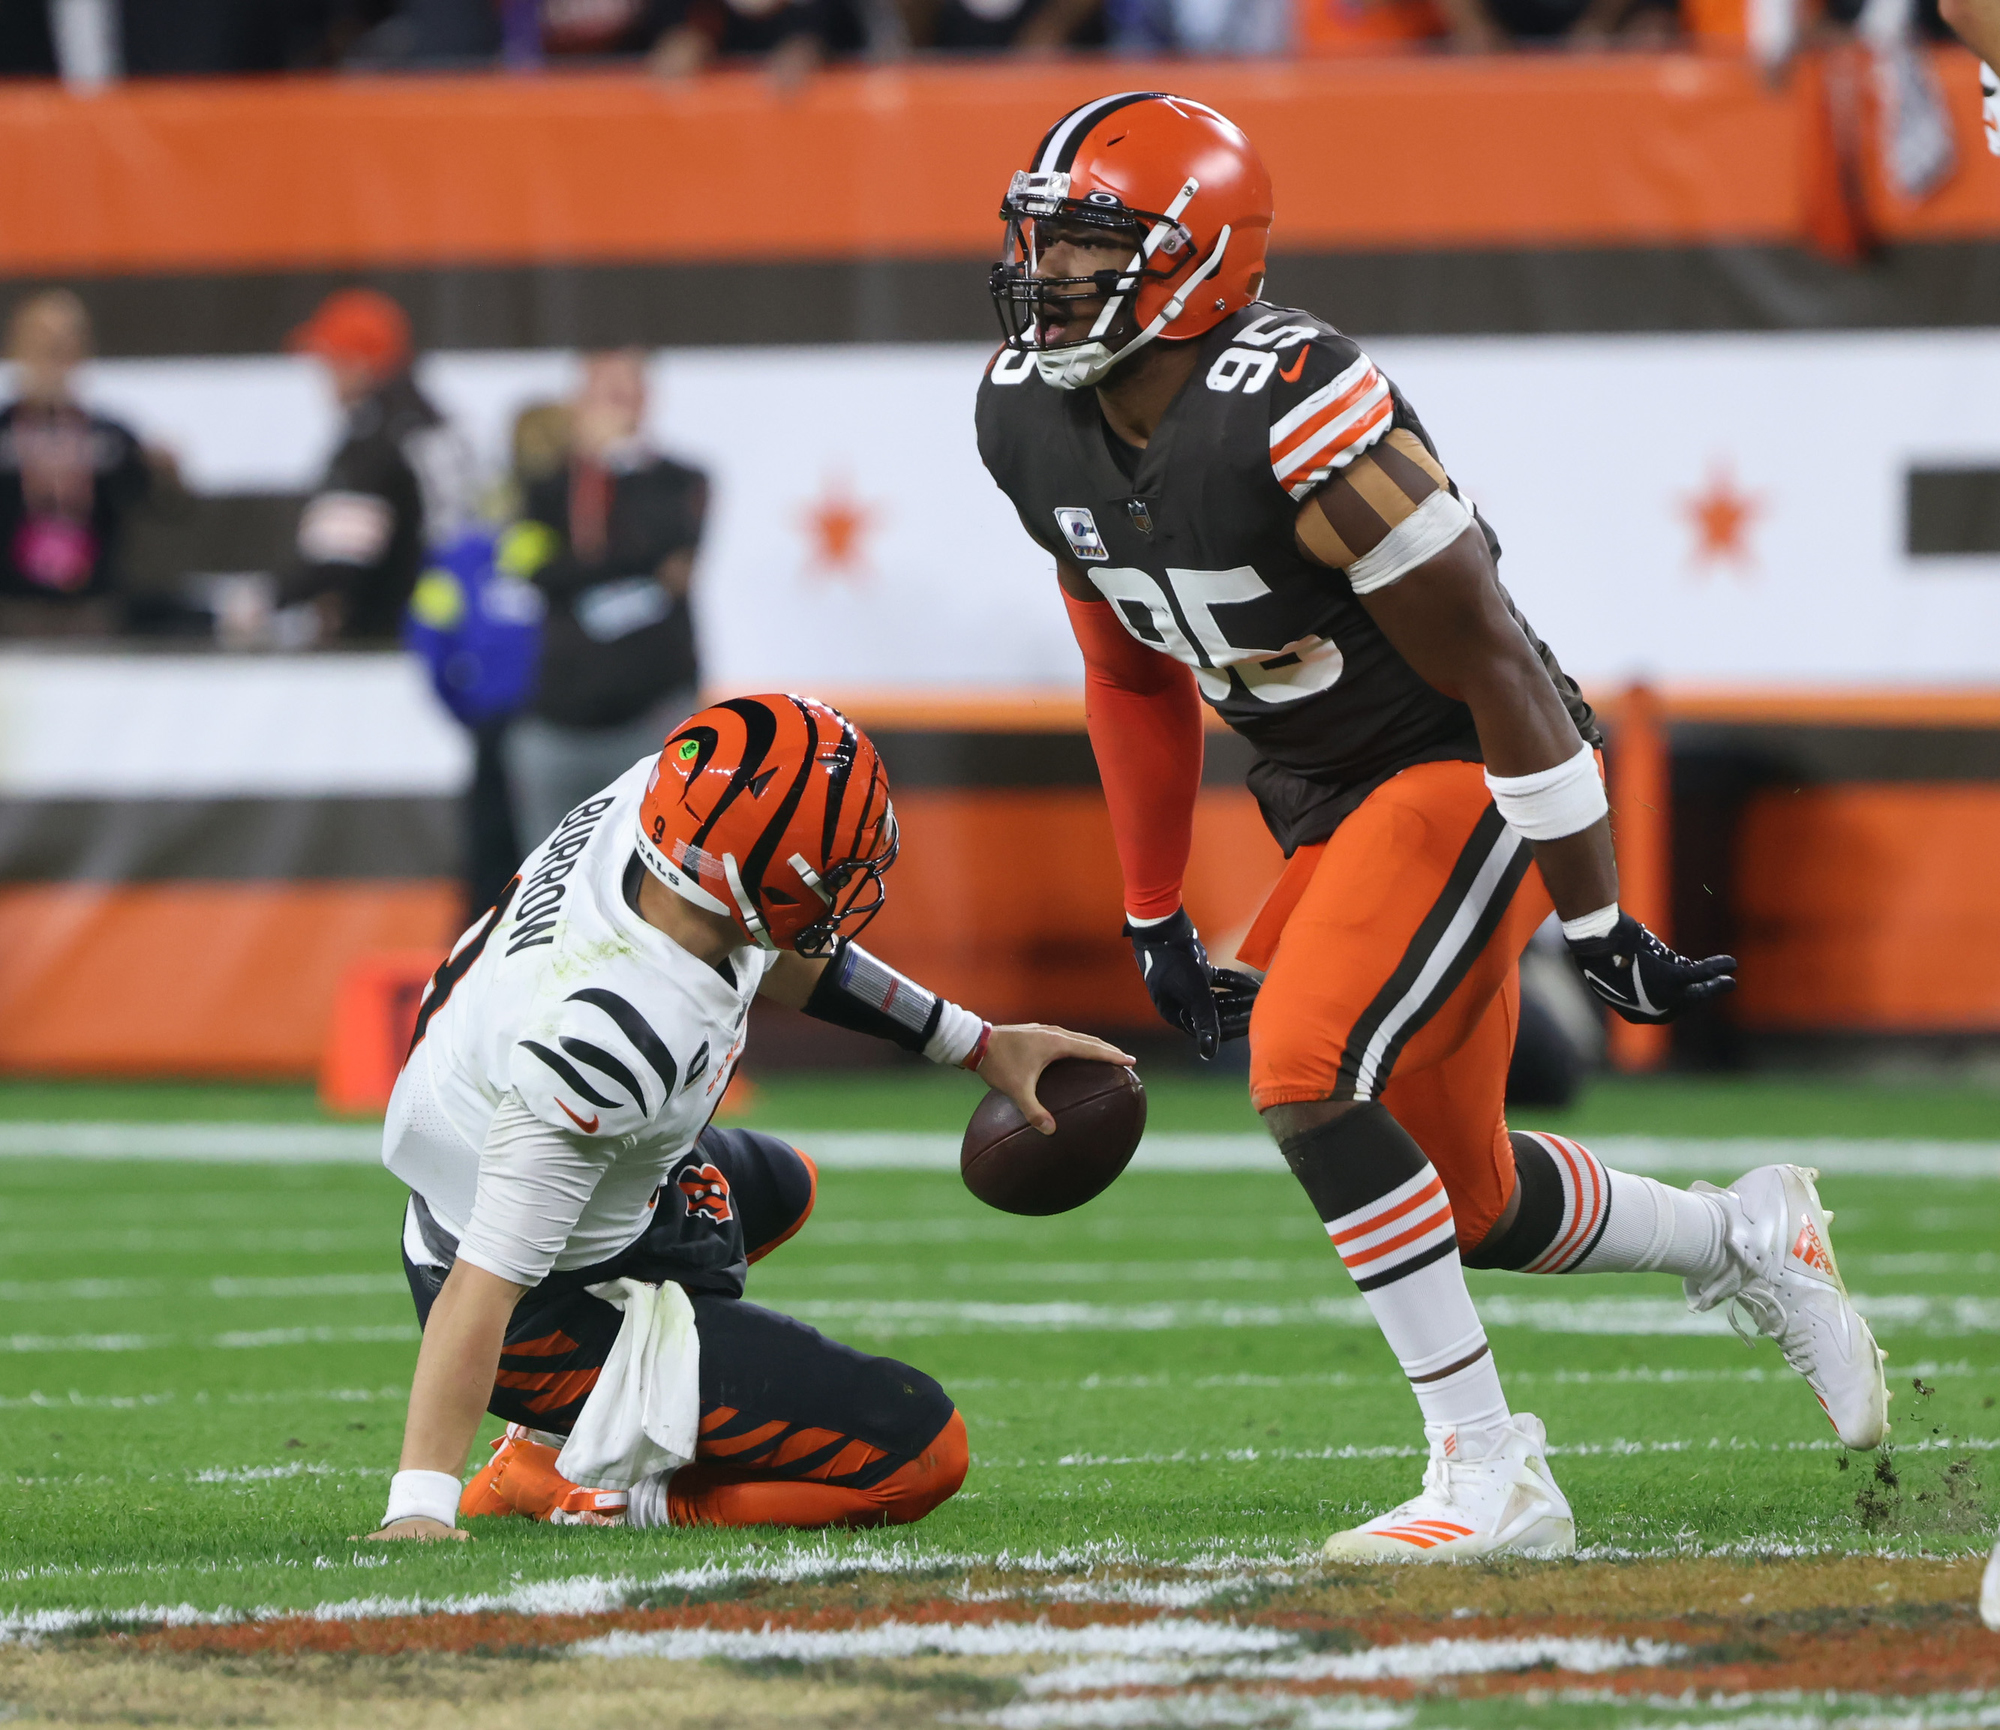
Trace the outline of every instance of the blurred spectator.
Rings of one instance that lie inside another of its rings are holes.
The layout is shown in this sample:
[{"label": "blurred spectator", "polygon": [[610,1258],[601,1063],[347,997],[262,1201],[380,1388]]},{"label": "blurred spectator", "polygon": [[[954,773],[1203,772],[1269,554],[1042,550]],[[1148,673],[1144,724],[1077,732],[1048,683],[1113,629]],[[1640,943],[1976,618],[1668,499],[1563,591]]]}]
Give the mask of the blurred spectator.
[{"label": "blurred spectator", "polygon": [[[517,719],[510,717],[471,727],[474,750],[473,775],[465,798],[467,920],[494,904],[526,852],[507,765],[507,738]],[[567,404],[537,401],[518,411],[512,429],[510,472],[490,513],[495,520],[519,522],[501,539],[502,563],[513,574],[533,576],[553,549],[554,535],[526,516],[528,493],[566,471],[569,458],[571,413]],[[529,843],[539,842],[546,829],[527,837]]]},{"label": "blurred spectator", "polygon": [[1514,45],[1590,47],[1618,39],[1633,47],[1661,44],[1678,32],[1675,0],[1438,0],[1453,46],[1464,52],[1488,52]]},{"label": "blurred spectator", "polygon": [[299,522],[296,566],[280,582],[276,598],[281,607],[311,602],[318,612],[317,641],[394,643],[428,546],[447,539],[468,519],[473,501],[472,464],[468,448],[418,388],[410,372],[413,356],[408,318],[393,300],[371,289],[349,289],[332,294],[291,338],[290,348],[317,358],[346,417],[343,439],[319,488],[306,503]]},{"label": "blurred spectator", "polygon": [[7,356],[13,362],[15,399],[0,409],[0,636],[42,636],[105,633],[119,628],[118,546],[131,513],[153,489],[155,469],[170,484],[172,463],[160,452],[149,458],[130,429],[84,408],[74,394],[75,373],[91,352],[91,329],[84,305],[70,290],[49,290],[19,302],[7,324]]},{"label": "blurred spectator", "polygon": [[1101,37],[1101,0],[907,0],[914,38],[922,45],[948,51],[990,51],[1049,52]]},{"label": "blurred spectator", "polygon": [[2000,0],[1943,0],[1940,8],[1943,20],[1990,66],[2000,63]]},{"label": "blurred spectator", "polygon": [[770,72],[782,84],[797,82],[821,62],[831,47],[836,17],[833,0],[659,0],[655,15],[662,26],[649,56],[652,69],[663,78],[676,79],[694,75],[719,56],[767,55]]},{"label": "blurred spectator", "polygon": [[323,64],[336,40],[366,18],[364,10],[350,0],[121,0],[118,29],[125,74],[134,77],[267,73]]},{"label": "blurred spectator", "polygon": [[0,4],[0,77],[54,77],[58,68],[48,8],[33,1],[7,0]]},{"label": "blurred spectator", "polygon": [[1106,0],[1109,43],[1120,51],[1144,53],[1181,53],[1210,56],[1266,56],[1286,53],[1293,43],[1293,0]]},{"label": "blurred spectator", "polygon": [[550,530],[551,552],[534,577],[548,599],[539,688],[531,713],[514,723],[506,746],[520,839],[532,847],[571,809],[650,751],[697,705],[698,665],[688,595],[707,502],[707,481],[700,472],[653,453],[640,436],[648,403],[643,355],[630,350],[592,355],[572,411],[570,457],[559,470],[527,485],[524,519]]}]

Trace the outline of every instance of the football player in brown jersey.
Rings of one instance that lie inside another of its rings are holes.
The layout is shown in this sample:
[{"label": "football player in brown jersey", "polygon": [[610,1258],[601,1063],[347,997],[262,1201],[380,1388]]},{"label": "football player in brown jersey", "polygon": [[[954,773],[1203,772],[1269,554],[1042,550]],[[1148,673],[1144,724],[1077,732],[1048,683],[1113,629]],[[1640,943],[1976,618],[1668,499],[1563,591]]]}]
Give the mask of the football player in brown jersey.
[{"label": "football player in brown jersey", "polygon": [[[1006,244],[990,284],[1005,336],[978,393],[980,453],[1033,539],[1051,554],[1086,666],[1088,719],[1124,876],[1128,935],[1153,1002],[1209,1056],[1219,1040],[1249,1033],[1252,1097],[1414,1386],[1432,1453],[1420,1495],[1327,1543],[1333,1557],[1400,1560],[1571,1549],[1574,1521],[1547,1467],[1543,1426],[1510,1408],[1461,1271],[1467,1265],[1545,1273],[1656,1270],[1682,1275],[1694,1309],[1730,1303],[1781,1345],[1850,1447],[1874,1447],[1888,1426],[1880,1353],[1838,1278],[1811,1172],[1761,1167],[1726,1190],[1679,1190],[1608,1168],[1571,1139],[1509,1131],[1502,1097],[1517,1015],[1519,951],[1553,907],[1588,984],[1622,1017],[1659,1022],[1733,988],[1733,959],[1681,957],[1621,909],[1593,713],[1497,581],[1498,541],[1461,494],[1411,406],[1354,342],[1315,315],[1261,301],[1273,207],[1270,177],[1246,135],[1214,110],[1169,94],[1141,92],[1102,97],[1059,119],[1006,190]],[[1202,757],[1202,700],[1257,749],[1248,782],[1290,863],[1238,954],[1253,973],[1212,968],[1180,900]]]}]

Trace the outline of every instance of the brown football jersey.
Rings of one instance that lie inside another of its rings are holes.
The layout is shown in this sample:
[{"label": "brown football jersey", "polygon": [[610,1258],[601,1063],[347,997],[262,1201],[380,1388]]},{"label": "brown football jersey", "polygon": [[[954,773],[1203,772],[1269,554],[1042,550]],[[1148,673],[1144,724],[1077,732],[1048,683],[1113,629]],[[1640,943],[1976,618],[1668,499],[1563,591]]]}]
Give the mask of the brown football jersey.
[{"label": "brown football jersey", "polygon": [[[1435,467],[1436,451],[1407,401],[1349,337],[1308,313],[1257,303],[1225,320],[1200,340],[1198,364],[1142,452],[1110,436],[1093,390],[1062,391],[1042,383],[1032,355],[1003,349],[989,365],[977,399],[977,432],[982,459],[1037,541],[1081,570],[1137,640],[1194,668],[1202,696],[1258,753],[1247,781],[1285,852],[1326,837],[1378,784],[1413,763],[1481,757],[1470,710],[1428,685],[1393,648],[1357,598],[1344,573],[1304,557],[1293,536],[1301,501],[1377,442],[1394,439]],[[1590,707],[1516,608],[1515,612],[1586,740],[1601,742]],[[1499,542],[1480,520],[1496,559]]]}]

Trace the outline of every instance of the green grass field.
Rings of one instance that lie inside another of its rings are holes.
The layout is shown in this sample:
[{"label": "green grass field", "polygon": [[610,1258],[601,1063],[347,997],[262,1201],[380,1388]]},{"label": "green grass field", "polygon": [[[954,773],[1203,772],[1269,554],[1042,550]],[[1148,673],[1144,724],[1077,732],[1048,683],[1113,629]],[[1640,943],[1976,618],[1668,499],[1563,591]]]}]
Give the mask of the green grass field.
[{"label": "green grass field", "polygon": [[[1295,1562],[1330,1530],[1413,1493],[1422,1439],[1409,1390],[1283,1169],[1134,1173],[1077,1214],[1033,1222],[986,1211],[941,1171],[828,1171],[808,1228],[753,1272],[749,1296],[936,1374],[962,1405],[975,1454],[965,1491],[917,1528],[794,1539],[768,1533],[625,1533],[486,1522],[475,1545],[363,1547],[395,1462],[417,1331],[396,1258],[401,1186],[368,1165],[279,1165],[0,1158],[0,1617],[15,1628],[155,1606],[247,1612],[377,1600],[563,1602],[531,1590],[578,1576],[628,1583],[594,1590],[622,1603],[665,1577],[857,1558],[946,1574],[1001,1555],[1107,1559],[1250,1576]],[[1595,1555],[1983,1554],[1999,1511],[2000,1186],[1975,1179],[1865,1175],[1826,1181],[1844,1272],[1876,1314],[1895,1386],[1893,1451],[1882,1460],[1840,1454],[1813,1400],[1775,1353],[1685,1317],[1674,1280],[1474,1275],[1513,1402],[1544,1417],[1584,1545]],[[1578,1112],[1535,1120],[1580,1135],[1828,1135],[2000,1141],[1995,1097],[1819,1084],[1607,1083]],[[0,1120],[310,1122],[319,1113],[302,1090],[50,1085],[0,1088]],[[957,1129],[973,1095],[955,1078],[913,1075],[761,1082],[752,1120],[793,1129]],[[1153,1086],[1153,1128],[1221,1132],[1255,1129],[1234,1083],[1167,1078]],[[1710,1177],[1727,1181],[1741,1166],[1719,1143]]]}]

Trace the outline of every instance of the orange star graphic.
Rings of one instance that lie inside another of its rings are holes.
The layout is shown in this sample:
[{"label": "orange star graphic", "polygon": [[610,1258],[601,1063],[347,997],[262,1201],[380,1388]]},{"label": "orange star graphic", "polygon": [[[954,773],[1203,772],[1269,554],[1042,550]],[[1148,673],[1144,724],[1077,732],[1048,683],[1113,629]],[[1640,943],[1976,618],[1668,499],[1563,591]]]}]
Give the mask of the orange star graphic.
[{"label": "orange star graphic", "polygon": [[832,575],[855,576],[867,573],[865,538],[877,525],[881,513],[855,498],[850,487],[842,480],[830,479],[822,487],[821,496],[801,513],[800,522],[808,538],[811,563],[816,570]]},{"label": "orange star graphic", "polygon": [[1681,497],[1679,508],[1696,534],[1690,560],[1699,567],[1728,563],[1745,572],[1754,567],[1756,559],[1748,540],[1750,528],[1766,509],[1762,495],[1741,492],[1726,459],[1713,464],[1704,490]]}]

